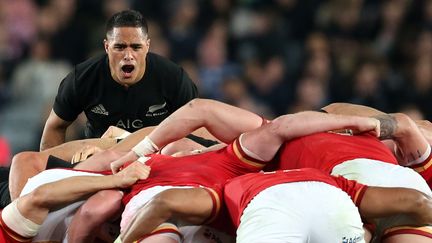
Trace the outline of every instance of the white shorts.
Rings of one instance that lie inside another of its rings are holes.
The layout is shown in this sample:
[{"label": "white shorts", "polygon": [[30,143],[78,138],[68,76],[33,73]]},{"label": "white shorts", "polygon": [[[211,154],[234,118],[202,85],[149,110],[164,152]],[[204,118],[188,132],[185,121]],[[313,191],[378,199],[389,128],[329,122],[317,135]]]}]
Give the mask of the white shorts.
[{"label": "white shorts", "polygon": [[[69,225],[71,218],[76,211],[86,200],[82,200],[74,203],[67,206],[54,211],[50,211],[46,219],[42,225],[37,236],[33,238],[33,242],[46,242],[50,241],[57,242],[62,242],[66,234],[66,231]],[[63,169],[50,169],[42,172],[29,179],[27,183],[22,191],[20,196],[22,196],[32,192],[33,190],[42,185],[71,177],[78,176],[102,176],[101,174],[95,173],[78,171]]]},{"label": "white shorts", "polygon": [[237,243],[256,243],[260,242],[271,243],[280,243],[284,242],[297,243],[323,243],[346,242],[364,243],[364,236],[363,225],[358,210],[348,195],[340,189],[322,182],[309,181],[307,182],[296,182],[276,185],[266,189],[258,194],[248,205],[241,216],[239,228],[237,230]]},{"label": "white shorts", "polygon": [[[399,187],[415,189],[420,191],[430,196],[432,196],[431,190],[423,178],[415,171],[409,168],[374,160],[366,159],[357,159],[353,160],[347,161],[334,167],[332,171],[332,175],[341,175],[348,179],[355,180],[363,184],[371,186],[390,187]],[[411,219],[398,215],[399,216],[389,217],[379,221],[376,232],[379,238],[383,231],[396,226],[412,225]]]}]

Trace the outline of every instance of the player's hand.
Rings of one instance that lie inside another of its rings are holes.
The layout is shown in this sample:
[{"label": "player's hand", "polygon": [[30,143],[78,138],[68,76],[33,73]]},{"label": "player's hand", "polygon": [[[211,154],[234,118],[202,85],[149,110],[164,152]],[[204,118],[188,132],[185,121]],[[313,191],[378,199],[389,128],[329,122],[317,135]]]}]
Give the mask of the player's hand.
[{"label": "player's hand", "polygon": [[113,176],[115,176],[119,179],[118,186],[118,187],[123,188],[128,187],[134,184],[136,181],[141,180],[147,179],[150,173],[151,169],[150,167],[140,162],[136,161],[137,162],[134,162],[118,173]]},{"label": "player's hand", "polygon": [[109,126],[109,127],[101,137],[102,138],[123,138],[130,134],[129,132],[123,129],[119,128],[115,126]]},{"label": "player's hand", "polygon": [[118,159],[112,162],[110,165],[112,173],[115,174],[120,171],[120,169],[124,164],[128,162],[135,161],[139,158],[138,157],[132,150],[125,155]]},{"label": "player's hand", "polygon": [[91,145],[87,145],[79,151],[72,156],[71,162],[72,164],[80,162],[85,160],[94,154],[100,152],[104,150],[96,146]]},{"label": "player's hand", "polygon": [[357,124],[356,127],[351,128],[353,134],[356,134],[368,132],[372,134],[377,137],[381,136],[380,135],[380,122],[378,119],[369,117],[358,117],[358,119],[359,119]]}]

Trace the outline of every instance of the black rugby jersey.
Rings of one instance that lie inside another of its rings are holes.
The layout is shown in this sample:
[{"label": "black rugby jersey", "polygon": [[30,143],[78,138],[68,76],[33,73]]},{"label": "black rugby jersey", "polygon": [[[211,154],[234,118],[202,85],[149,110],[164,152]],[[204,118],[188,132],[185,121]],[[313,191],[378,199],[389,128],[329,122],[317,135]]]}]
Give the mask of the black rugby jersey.
[{"label": "black rugby jersey", "polygon": [[174,111],[198,95],[197,88],[182,68],[174,63],[158,55],[148,52],[146,59],[146,69],[143,78],[135,84],[127,88],[123,87],[112,78],[109,68],[108,58],[106,54],[97,56],[77,65],[61,82],[53,107],[55,113],[65,121],[74,121],[83,110],[88,120],[86,132],[86,137],[100,137],[111,124],[131,132],[138,130],[143,127],[157,125]]}]

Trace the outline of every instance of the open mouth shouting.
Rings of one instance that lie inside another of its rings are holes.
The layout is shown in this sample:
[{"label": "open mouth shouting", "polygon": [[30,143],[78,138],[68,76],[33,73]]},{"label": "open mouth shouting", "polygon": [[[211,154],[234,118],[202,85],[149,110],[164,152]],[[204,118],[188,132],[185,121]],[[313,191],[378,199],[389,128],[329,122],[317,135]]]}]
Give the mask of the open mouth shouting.
[{"label": "open mouth shouting", "polygon": [[132,72],[134,71],[135,67],[134,65],[126,64],[128,65],[123,65],[121,68],[124,78],[131,78],[132,76]]}]

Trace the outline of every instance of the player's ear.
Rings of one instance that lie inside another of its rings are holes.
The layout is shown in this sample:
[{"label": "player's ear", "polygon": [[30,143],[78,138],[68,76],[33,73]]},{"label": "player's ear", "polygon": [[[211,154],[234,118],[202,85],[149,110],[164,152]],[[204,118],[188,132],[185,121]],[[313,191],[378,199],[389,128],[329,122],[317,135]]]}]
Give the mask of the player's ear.
[{"label": "player's ear", "polygon": [[109,44],[107,39],[104,39],[103,43],[104,47],[106,53],[108,53],[108,48]]}]

